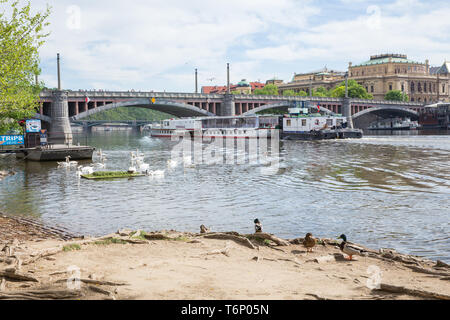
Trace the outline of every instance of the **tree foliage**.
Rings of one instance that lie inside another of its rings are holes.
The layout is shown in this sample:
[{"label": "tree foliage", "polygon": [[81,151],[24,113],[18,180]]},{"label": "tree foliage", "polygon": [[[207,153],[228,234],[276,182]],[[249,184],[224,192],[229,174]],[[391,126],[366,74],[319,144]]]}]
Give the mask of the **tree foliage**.
[{"label": "tree foliage", "polygon": [[385,96],[385,100],[396,101],[401,101],[405,102],[409,101],[409,99],[408,95],[404,93],[399,90],[390,90],[392,91],[388,91]]},{"label": "tree foliage", "polygon": [[[349,98],[371,99],[373,99],[373,96],[367,92],[365,88],[352,79],[348,80],[348,94]],[[344,81],[339,85],[330,91],[330,95],[331,97],[335,97],[344,98],[345,96],[345,81]]]},{"label": "tree foliage", "polygon": [[272,84],[268,84],[263,87],[265,88],[259,89],[255,89],[253,94],[258,95],[277,95],[279,94],[277,85]]},{"label": "tree foliage", "polygon": [[144,108],[136,107],[120,107],[97,113],[88,117],[87,120],[144,120],[157,121],[166,119],[174,117],[171,115],[154,110]]},{"label": "tree foliage", "polygon": [[[49,35],[43,30],[50,24],[46,21],[50,13],[49,7],[44,11],[33,14],[31,11],[31,5],[29,1],[24,7],[19,7],[19,1],[13,0],[0,0],[0,39],[0,54],[1,58],[0,71],[0,123],[0,130],[4,132],[9,128],[13,127],[17,122],[10,119],[20,119],[31,116],[35,110],[43,84],[35,84],[35,76],[40,74],[38,49],[44,44],[44,38]],[[8,8],[9,15],[6,12],[6,8]]]}]

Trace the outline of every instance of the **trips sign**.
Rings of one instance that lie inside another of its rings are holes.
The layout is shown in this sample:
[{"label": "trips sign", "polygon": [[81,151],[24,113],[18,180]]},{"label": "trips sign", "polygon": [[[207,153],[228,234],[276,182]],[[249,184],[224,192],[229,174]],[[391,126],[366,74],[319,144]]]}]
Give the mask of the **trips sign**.
[{"label": "trips sign", "polygon": [[0,146],[22,145],[24,145],[24,136],[22,135],[0,135]]}]

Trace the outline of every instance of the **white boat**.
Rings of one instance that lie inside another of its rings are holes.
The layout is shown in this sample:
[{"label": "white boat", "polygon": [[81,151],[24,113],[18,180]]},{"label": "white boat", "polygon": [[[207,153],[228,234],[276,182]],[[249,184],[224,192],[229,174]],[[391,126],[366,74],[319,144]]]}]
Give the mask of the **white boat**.
[{"label": "white boat", "polygon": [[418,121],[413,121],[412,122],[410,118],[405,118],[395,117],[397,118],[385,119],[370,123],[369,127],[367,128],[370,130],[408,130],[420,128],[419,127]]},{"label": "white boat", "polygon": [[213,138],[217,137],[226,138],[257,138],[261,136],[260,131],[265,130],[264,138],[269,135],[270,129],[274,129],[279,128],[279,116],[254,115],[256,116],[213,117],[185,118],[164,120],[158,124],[147,125],[144,130],[149,131],[152,137],[164,137],[169,138],[173,136],[185,135],[188,131],[191,137],[201,136],[204,138]]}]

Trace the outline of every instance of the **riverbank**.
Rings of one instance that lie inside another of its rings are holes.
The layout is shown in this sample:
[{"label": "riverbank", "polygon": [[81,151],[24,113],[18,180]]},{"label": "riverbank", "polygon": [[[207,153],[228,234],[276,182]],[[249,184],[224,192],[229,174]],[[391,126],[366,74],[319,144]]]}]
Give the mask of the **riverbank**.
[{"label": "riverbank", "polygon": [[[237,233],[189,233],[173,231],[147,232],[124,230],[99,238],[83,238],[64,240],[53,235],[38,234],[28,225],[19,230],[23,233],[30,231],[27,237],[9,238],[3,232],[7,223],[9,228],[17,228],[17,220],[1,217],[0,222],[1,237],[0,244],[0,286],[0,299],[170,299],[370,299],[450,299],[450,269],[448,265],[398,253],[393,250],[368,250],[366,256],[354,256],[354,261],[346,261],[334,239],[319,239],[313,253],[307,253],[301,239],[283,240],[267,234],[256,235],[241,235]],[[66,282],[78,274],[81,281],[78,291],[76,281]]]}]

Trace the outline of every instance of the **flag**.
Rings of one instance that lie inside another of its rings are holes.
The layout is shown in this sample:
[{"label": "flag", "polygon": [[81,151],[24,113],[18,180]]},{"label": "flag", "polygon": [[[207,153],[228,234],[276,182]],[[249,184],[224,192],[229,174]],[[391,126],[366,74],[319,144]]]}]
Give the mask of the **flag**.
[{"label": "flag", "polygon": [[317,107],[318,108],[318,112],[320,112],[320,104],[318,104]]},{"label": "flag", "polygon": [[86,96],[85,101],[87,103],[91,102],[90,101],[90,98]]}]

